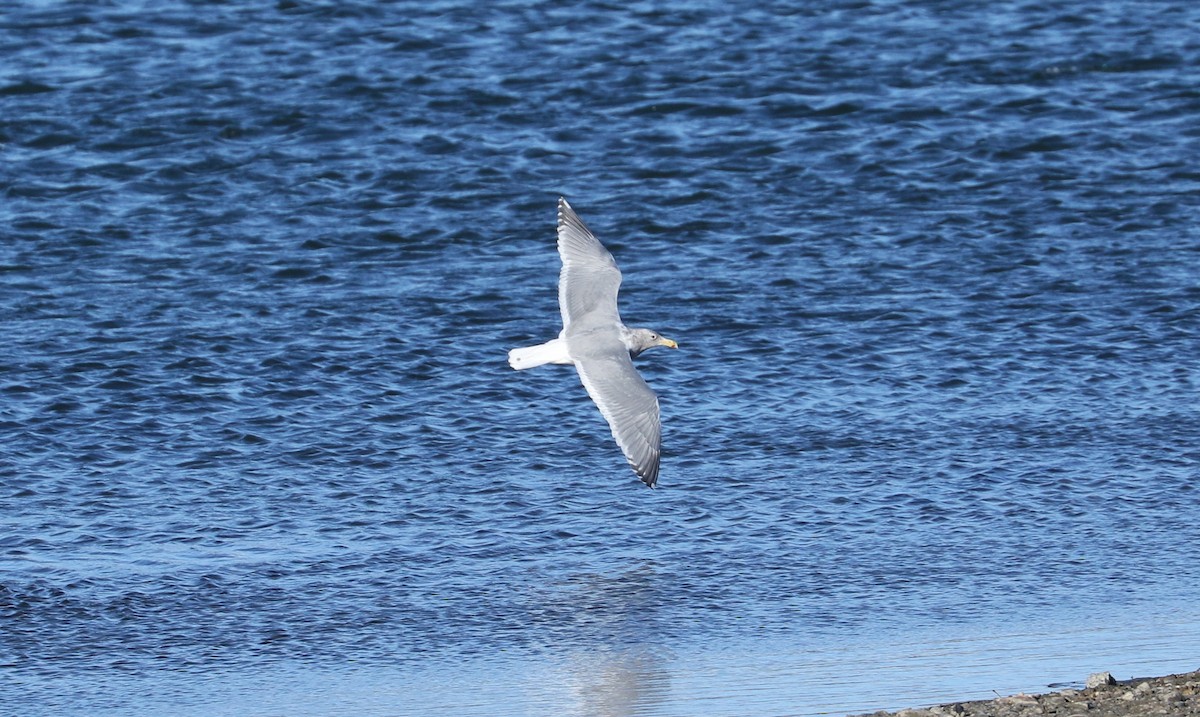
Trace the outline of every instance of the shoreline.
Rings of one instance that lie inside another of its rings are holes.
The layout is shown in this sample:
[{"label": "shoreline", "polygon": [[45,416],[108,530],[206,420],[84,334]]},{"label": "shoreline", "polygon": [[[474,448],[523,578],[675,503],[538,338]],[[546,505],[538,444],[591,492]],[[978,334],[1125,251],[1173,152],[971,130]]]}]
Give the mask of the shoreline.
[{"label": "shoreline", "polygon": [[1031,717],[1045,715],[1087,715],[1091,717],[1200,717],[1200,669],[1192,672],[1157,677],[1116,680],[1107,672],[1089,676],[1084,689],[1069,689],[1033,695],[1022,693],[985,700],[948,703],[924,708],[908,708],[892,712],[882,711],[857,715],[852,717]]}]

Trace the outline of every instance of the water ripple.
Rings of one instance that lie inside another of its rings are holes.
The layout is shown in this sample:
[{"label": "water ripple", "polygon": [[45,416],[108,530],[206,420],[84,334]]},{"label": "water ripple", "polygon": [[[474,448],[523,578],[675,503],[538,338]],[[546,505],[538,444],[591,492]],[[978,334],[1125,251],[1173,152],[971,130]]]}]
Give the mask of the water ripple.
[{"label": "water ripple", "polygon": [[[363,3],[20,5],[0,21],[0,43],[15,68],[0,80],[0,293],[6,339],[0,353],[0,612],[6,620],[0,663],[20,678],[85,681],[94,674],[352,664],[408,666],[508,655],[603,654],[745,640],[868,639],[880,633],[1113,612],[1113,606],[1167,603],[1196,591],[1189,546],[1199,539],[1195,400],[1200,332],[1195,154],[1195,8],[1178,2],[1132,20],[1117,6],[948,5],[937,8],[831,1],[794,8],[691,2],[674,7],[497,3],[484,8],[443,0],[418,10]],[[566,193],[622,263],[624,316],[678,338],[683,350],[639,361],[662,400],[665,446],[662,490],[640,491],[570,369],[512,373],[504,351],[557,332],[553,199]]]}]

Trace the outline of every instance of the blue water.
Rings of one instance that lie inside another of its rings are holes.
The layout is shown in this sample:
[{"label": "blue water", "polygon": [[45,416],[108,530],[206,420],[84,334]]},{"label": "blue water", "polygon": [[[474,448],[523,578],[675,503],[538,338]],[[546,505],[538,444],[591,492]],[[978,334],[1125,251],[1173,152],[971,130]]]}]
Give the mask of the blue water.
[{"label": "blue water", "polygon": [[[16,2],[0,13],[0,707],[30,715],[836,715],[1041,688],[1108,668],[1121,677],[1200,668],[1200,492],[1200,5],[1189,2],[1002,2],[622,3]],[[512,372],[505,353],[558,332],[554,207],[563,194],[609,247],[624,271],[623,317],[679,340],[681,350],[648,352],[637,363],[662,402],[665,457],[657,490],[638,483],[569,366]]]}]

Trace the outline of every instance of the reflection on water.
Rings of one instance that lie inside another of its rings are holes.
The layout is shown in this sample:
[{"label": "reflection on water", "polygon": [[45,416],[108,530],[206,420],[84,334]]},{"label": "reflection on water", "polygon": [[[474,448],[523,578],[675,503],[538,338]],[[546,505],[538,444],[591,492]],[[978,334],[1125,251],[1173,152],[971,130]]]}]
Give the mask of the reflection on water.
[{"label": "reflection on water", "polygon": [[671,686],[671,661],[668,653],[657,648],[645,647],[625,650],[587,652],[581,651],[574,652],[563,661],[558,672],[565,692],[571,700],[563,714],[591,717],[631,717],[635,715],[655,714],[669,701]]},{"label": "reflection on water", "polygon": [[662,632],[653,621],[661,618],[662,613],[645,609],[662,593],[661,576],[651,561],[640,561],[631,568],[615,575],[588,573],[572,576],[559,594],[563,614],[572,618],[574,630],[569,644],[592,646],[588,649],[571,649],[548,670],[540,700],[550,702],[565,698],[561,714],[603,717],[624,717],[655,712],[669,697],[672,654],[666,648],[645,642]]}]

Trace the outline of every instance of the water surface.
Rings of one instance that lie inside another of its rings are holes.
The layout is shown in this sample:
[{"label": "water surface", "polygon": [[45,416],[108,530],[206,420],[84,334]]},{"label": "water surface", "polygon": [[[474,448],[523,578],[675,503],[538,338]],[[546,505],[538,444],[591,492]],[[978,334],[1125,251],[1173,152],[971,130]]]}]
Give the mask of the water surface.
[{"label": "water surface", "polygon": [[[29,714],[596,714],[653,715],[836,714],[1043,688],[1106,668],[1123,677],[1196,668],[1200,341],[1199,10],[1189,3],[900,3],[833,0],[794,8],[746,3],[611,4],[135,3],[97,4],[19,2],[0,16],[0,168],[0,701]],[[554,204],[565,194],[623,266],[623,316],[679,340],[680,352],[648,352],[638,364],[662,401],[665,453],[659,490],[639,485],[568,366],[511,372],[505,351],[557,333]]]}]

